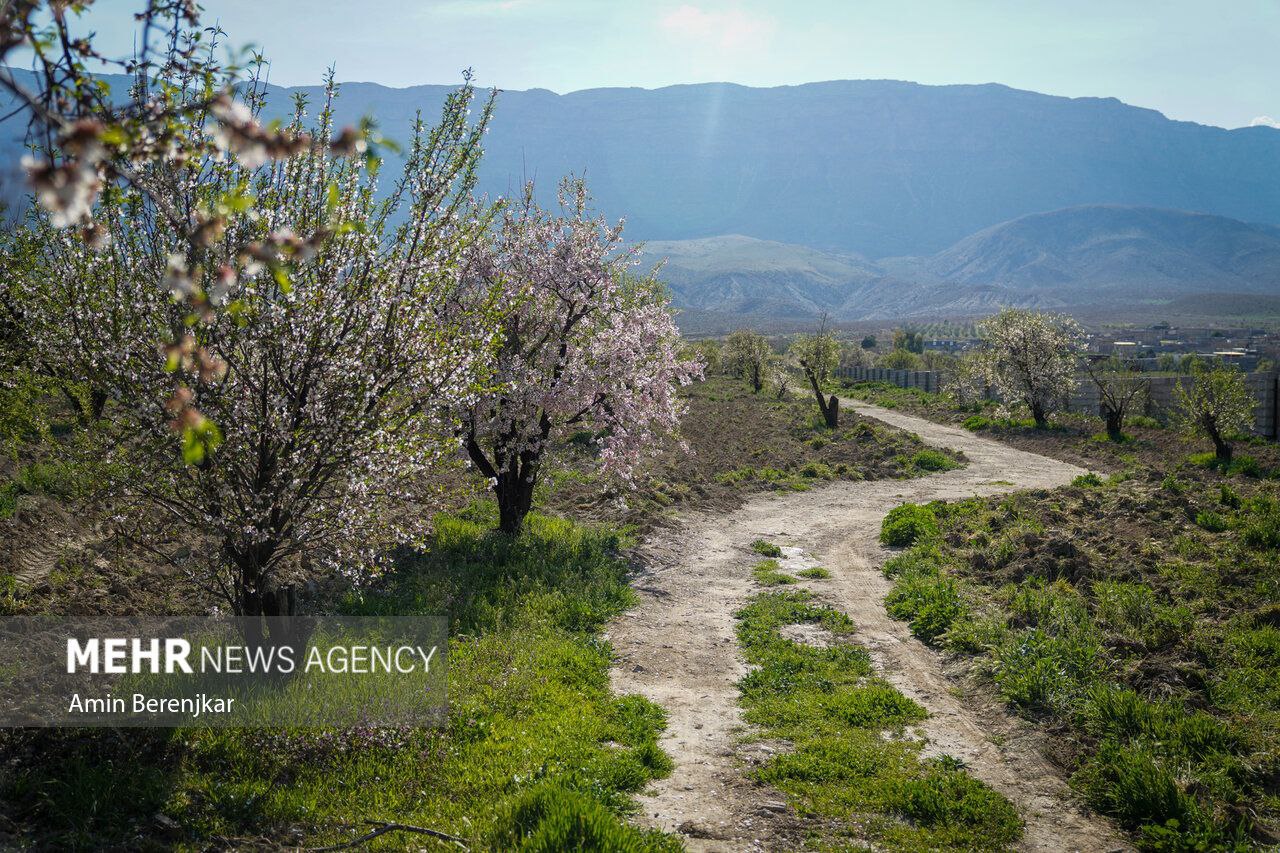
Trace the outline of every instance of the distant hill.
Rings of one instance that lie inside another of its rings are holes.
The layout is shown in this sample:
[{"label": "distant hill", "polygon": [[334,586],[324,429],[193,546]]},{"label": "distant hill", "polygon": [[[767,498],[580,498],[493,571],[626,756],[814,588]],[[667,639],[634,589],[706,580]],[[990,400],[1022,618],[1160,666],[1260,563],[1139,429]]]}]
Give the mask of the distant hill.
[{"label": "distant hill", "polygon": [[660,277],[670,286],[678,305],[729,315],[781,320],[813,317],[842,303],[853,289],[882,279],[885,273],[874,264],[854,254],[817,250],[802,246],[758,240],[737,234],[689,241],[661,241],[644,244],[644,259],[650,263],[665,261]]},{"label": "distant hill", "polygon": [[669,258],[663,273],[679,306],[756,318],[794,319],[828,312],[838,320],[886,319],[898,316],[961,316],[987,313],[1003,305],[1045,308],[1103,310],[1110,306],[1130,310],[1176,302],[1187,309],[1206,292],[1233,293],[1230,305],[1239,306],[1251,295],[1263,303],[1280,297],[1280,229],[1208,215],[1149,208],[1092,205],[1026,216],[981,231],[932,256],[882,259],[876,263],[849,253],[822,252],[804,247],[758,241],[741,236],[647,244],[646,259]]},{"label": "distant hill", "polygon": [[[977,231],[1030,214],[1082,205],[1116,204],[1188,210],[1280,226],[1280,130],[1263,126],[1230,130],[1177,121],[1112,99],[1055,97],[993,84],[942,86],[875,80],[827,82],[771,88],[705,83],[656,89],[593,89],[561,95],[543,90],[502,92],[486,147],[480,190],[493,195],[517,192],[525,178],[537,178],[545,199],[551,198],[557,178],[570,171],[586,174],[600,210],[613,217],[627,217],[630,239],[683,240],[729,234],[875,257],[932,255]],[[373,113],[385,134],[403,141],[417,110],[430,120],[449,87],[428,85],[397,90],[370,83],[346,83],[336,106],[340,125]],[[288,112],[295,92],[319,101],[319,87],[270,88],[271,116]],[[0,156],[17,163],[22,122],[12,118],[0,127]],[[317,57],[317,79],[327,60]]]},{"label": "distant hill", "polygon": [[1280,292],[1280,230],[1221,217],[1161,209],[1108,206],[1087,206],[1030,215],[988,228],[927,259],[887,259],[881,263],[886,270],[909,278],[957,283],[1004,286],[1020,293],[1047,291],[1068,304],[1087,298],[1163,298],[1196,291]]}]

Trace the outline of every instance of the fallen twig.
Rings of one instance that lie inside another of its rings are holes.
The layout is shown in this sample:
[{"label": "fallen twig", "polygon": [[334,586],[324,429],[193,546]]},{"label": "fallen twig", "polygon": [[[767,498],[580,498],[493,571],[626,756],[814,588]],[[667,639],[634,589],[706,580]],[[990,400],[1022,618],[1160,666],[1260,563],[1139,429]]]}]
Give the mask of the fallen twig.
[{"label": "fallen twig", "polygon": [[321,853],[351,848],[368,842],[386,833],[399,831],[425,835],[456,844],[463,850],[469,849],[464,839],[438,830],[414,825],[392,822],[367,820],[363,822],[376,828],[362,836],[350,841],[328,846],[308,849],[313,853]]}]

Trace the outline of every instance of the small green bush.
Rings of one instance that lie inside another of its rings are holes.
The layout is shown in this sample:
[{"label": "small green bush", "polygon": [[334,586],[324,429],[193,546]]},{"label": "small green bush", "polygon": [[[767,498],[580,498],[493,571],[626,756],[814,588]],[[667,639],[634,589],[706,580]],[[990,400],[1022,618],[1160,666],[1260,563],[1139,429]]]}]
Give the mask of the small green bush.
[{"label": "small green bush", "polygon": [[758,554],[766,557],[775,558],[782,556],[782,551],[780,547],[764,539],[756,539],[750,545],[751,550]]},{"label": "small green bush", "polygon": [[1088,488],[1101,486],[1103,481],[1096,473],[1090,472],[1075,478],[1072,482],[1073,486],[1084,488]]},{"label": "small green bush", "polygon": [[1227,522],[1222,515],[1216,512],[1206,510],[1198,512],[1195,519],[1196,524],[1203,529],[1210,532],[1220,532],[1225,531],[1228,527]]},{"label": "small green bush", "polygon": [[830,571],[823,567],[818,566],[802,570],[796,574],[800,577],[810,579],[827,579],[831,577]]},{"label": "small green bush", "polygon": [[924,449],[915,453],[910,460],[912,467],[922,471],[937,472],[955,469],[960,466],[947,455],[936,450]]},{"label": "small green bush", "polygon": [[886,545],[897,547],[909,546],[921,539],[937,535],[939,528],[934,511],[929,506],[907,503],[890,510],[882,523],[880,541]]},{"label": "small green bush", "polygon": [[964,610],[956,583],[953,579],[936,574],[912,573],[901,574],[885,601],[888,613],[895,618],[909,621],[909,626],[913,634],[923,641],[931,642],[947,631]]},{"label": "small green bush", "polygon": [[1224,506],[1233,509],[1239,509],[1241,505],[1241,499],[1237,492],[1229,485],[1224,483],[1220,485],[1219,502]]}]

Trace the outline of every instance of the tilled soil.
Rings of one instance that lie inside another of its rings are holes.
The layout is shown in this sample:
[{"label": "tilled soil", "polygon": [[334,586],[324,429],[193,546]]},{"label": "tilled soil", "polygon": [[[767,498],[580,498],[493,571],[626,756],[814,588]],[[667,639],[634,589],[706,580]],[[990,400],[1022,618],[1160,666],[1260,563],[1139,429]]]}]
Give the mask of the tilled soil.
[{"label": "tilled soil", "polygon": [[880,569],[892,552],[878,544],[880,521],[891,508],[905,501],[949,500],[1021,489],[1058,487],[1085,472],[1072,465],[1008,447],[965,431],[846,399],[843,406],[919,435],[927,443],[964,452],[970,463],[964,468],[909,481],[839,482],[804,493],[755,496],[733,512],[691,516],[677,527],[654,533],[641,548],[641,569],[634,583],[641,602],[611,625],[608,633],[618,660],[612,676],[615,690],[642,694],[666,708],[670,719],[662,744],[676,762],[674,772],[641,798],[642,822],[681,835],[691,851],[724,851],[798,848],[806,828],[778,793],[748,779],[749,770],[786,744],[744,744],[736,683],[747,670],[736,645],[734,615],[757,588],[752,581],[750,543],[760,537],[788,547],[788,559],[826,566],[833,577],[804,584],[826,602],[846,612],[858,627],[854,639],[868,649],[885,678],[931,713],[916,730],[929,740],[928,753],[947,753],[965,761],[972,773],[1012,800],[1026,820],[1021,850],[1086,851],[1125,849],[1128,845],[1106,820],[1084,810],[1044,752],[1042,739],[1030,725],[1011,716],[995,701],[962,690],[944,673],[942,659],[886,614],[882,603],[889,586]]}]

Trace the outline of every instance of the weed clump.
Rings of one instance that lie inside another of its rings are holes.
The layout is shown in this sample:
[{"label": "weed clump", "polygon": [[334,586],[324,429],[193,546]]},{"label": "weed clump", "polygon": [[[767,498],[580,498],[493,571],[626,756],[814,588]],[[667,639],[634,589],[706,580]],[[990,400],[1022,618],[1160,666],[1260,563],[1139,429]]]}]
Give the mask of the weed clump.
[{"label": "weed clump", "polygon": [[772,558],[777,558],[782,556],[782,551],[780,547],[773,543],[763,539],[756,539],[749,545],[752,551],[762,556]]},{"label": "weed clump", "polygon": [[883,544],[893,547],[902,547],[911,545],[921,539],[937,535],[939,527],[934,511],[929,506],[907,503],[894,508],[887,515],[882,523],[880,540]]}]

